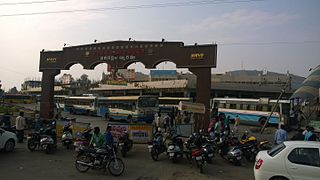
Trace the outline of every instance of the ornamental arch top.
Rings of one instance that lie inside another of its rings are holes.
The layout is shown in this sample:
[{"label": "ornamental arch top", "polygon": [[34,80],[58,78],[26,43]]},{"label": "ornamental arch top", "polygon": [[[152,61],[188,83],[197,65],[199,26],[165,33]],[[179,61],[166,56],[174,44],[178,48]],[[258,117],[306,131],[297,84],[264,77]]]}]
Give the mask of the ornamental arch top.
[{"label": "ornamental arch top", "polygon": [[75,64],[81,64],[86,69],[94,69],[95,66],[101,63],[106,63],[116,69],[124,69],[134,62],[140,62],[144,64],[146,68],[155,68],[156,65],[164,61],[170,61],[175,63],[177,68],[187,68],[197,76],[197,88],[196,92],[197,96],[196,101],[205,105],[207,110],[204,117],[203,122],[199,122],[199,128],[204,128],[208,126],[209,111],[210,107],[211,69],[216,67],[217,53],[217,44],[211,44],[185,46],[183,42],[132,41],[112,41],[108,42],[80,45],[78,46],[64,47],[62,51],[41,51],[40,56],[40,64],[39,71],[42,72],[42,92],[40,108],[40,115],[42,118],[49,119],[53,118],[54,114],[54,103],[53,99],[54,93],[54,78],[62,70],[69,70],[70,67]]}]

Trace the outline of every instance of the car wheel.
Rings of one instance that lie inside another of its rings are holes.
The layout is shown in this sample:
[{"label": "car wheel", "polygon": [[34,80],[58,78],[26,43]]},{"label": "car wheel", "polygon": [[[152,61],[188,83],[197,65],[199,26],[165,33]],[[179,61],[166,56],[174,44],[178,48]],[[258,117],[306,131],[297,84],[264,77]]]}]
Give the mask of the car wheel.
[{"label": "car wheel", "polygon": [[269,180],[289,180],[287,178],[278,176],[279,177],[273,177]]},{"label": "car wheel", "polygon": [[11,139],[9,139],[6,143],[4,148],[6,152],[12,152],[13,151],[15,146],[15,142]]}]

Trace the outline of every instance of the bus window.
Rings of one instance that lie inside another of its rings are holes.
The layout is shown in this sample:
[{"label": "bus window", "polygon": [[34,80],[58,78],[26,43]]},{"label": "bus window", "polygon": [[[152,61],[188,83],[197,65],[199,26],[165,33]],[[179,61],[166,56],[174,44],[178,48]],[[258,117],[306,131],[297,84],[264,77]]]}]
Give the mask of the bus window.
[{"label": "bus window", "polygon": [[236,104],[236,109],[242,109],[242,104]]},{"label": "bus window", "polygon": [[236,104],[230,104],[230,109],[236,109]]}]

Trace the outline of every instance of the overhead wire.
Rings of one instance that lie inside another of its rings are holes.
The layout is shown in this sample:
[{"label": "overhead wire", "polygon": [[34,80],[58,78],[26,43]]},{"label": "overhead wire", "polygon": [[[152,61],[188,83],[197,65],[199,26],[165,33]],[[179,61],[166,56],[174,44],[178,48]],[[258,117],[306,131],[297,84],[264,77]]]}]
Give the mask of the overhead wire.
[{"label": "overhead wire", "polygon": [[320,44],[320,40],[306,40],[302,41],[280,41],[262,42],[242,42],[224,43],[217,43],[218,45],[223,46],[251,46],[268,45],[285,45],[306,44]]},{"label": "overhead wire", "polygon": [[0,6],[8,6],[21,5],[25,5],[38,4],[51,3],[58,2],[62,2],[71,1],[69,0],[45,0],[43,1],[31,1],[21,2],[23,1],[19,2],[12,2],[0,3]]},{"label": "overhead wire", "polygon": [[39,15],[54,14],[71,13],[90,12],[109,11],[120,10],[124,10],[145,9],[157,8],[176,7],[197,6],[205,5],[224,4],[242,3],[257,2],[267,1],[265,0],[235,0],[231,1],[219,0],[220,1],[214,0],[204,0],[200,1],[196,1],[178,2],[163,3],[153,4],[131,5],[114,7],[94,8],[81,9],[65,10],[54,11],[34,12],[25,13],[7,14],[0,14],[0,17],[4,17],[23,16]]}]

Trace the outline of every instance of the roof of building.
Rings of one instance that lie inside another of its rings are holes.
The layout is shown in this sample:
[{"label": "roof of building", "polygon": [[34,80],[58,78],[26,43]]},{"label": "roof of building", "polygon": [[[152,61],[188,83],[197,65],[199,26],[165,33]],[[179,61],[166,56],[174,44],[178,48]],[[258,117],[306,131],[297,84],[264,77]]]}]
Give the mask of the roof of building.
[{"label": "roof of building", "polygon": [[303,82],[299,88],[297,89],[291,97],[291,99],[296,98],[307,101],[312,101],[320,95],[320,65],[318,65],[312,72]]}]

